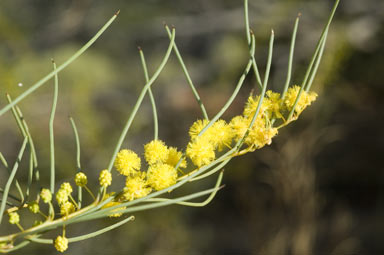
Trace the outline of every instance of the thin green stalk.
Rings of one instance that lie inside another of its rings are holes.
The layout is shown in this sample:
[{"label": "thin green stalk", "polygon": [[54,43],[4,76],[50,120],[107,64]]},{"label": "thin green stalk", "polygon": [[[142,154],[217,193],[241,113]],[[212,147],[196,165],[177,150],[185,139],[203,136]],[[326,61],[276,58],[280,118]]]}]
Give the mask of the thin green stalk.
[{"label": "thin green stalk", "polygon": [[70,122],[72,127],[75,138],[76,148],[76,165],[79,172],[81,169],[81,156],[80,143],[78,131],[75,123],[72,117],[69,117]]},{"label": "thin green stalk", "polygon": [[[54,194],[55,178],[55,155],[54,134],[54,126],[53,128],[57,105],[58,93],[58,77],[57,73],[55,73],[54,78],[54,92],[52,106],[49,122],[49,131],[50,151],[50,190],[52,194]],[[56,67],[56,63],[52,60],[54,72],[57,68]]]},{"label": "thin green stalk", "polygon": [[[247,64],[245,69],[238,82],[234,91],[230,97],[222,108],[199,133],[198,136],[199,137],[212,125],[220,118],[232,103],[233,101],[236,97],[239,91],[243,84],[246,77],[249,72],[253,61],[251,57]],[[253,34],[252,36],[252,40],[251,55],[255,54],[254,53],[255,47],[255,39]]]},{"label": "thin green stalk", "polygon": [[292,69],[292,65],[294,53],[295,44],[297,31],[300,18],[301,14],[299,13],[295,21],[294,27],[291,40],[289,55],[288,65],[287,76],[283,91],[281,97],[283,100],[288,89],[291,79]]},{"label": "thin green stalk", "polygon": [[[9,198],[13,198],[12,199],[21,203],[21,202],[20,198],[18,198],[14,195],[10,193],[8,195]],[[4,189],[0,188],[0,193],[4,193]]]},{"label": "thin green stalk", "polygon": [[336,0],[330,15],[328,19],[327,23],[323,29],[322,33],[318,42],[316,48],[306,72],[304,79],[301,85],[301,88],[297,96],[294,104],[288,116],[287,120],[289,121],[292,117],[296,106],[305,87],[306,87],[309,76],[312,71],[313,66],[318,55],[320,51],[321,45],[326,36],[327,33],[330,25],[334,16],[336,10],[340,1],[341,0]]},{"label": "thin green stalk", "polygon": [[316,60],[315,65],[312,72],[309,80],[306,86],[305,90],[307,93],[310,89],[312,85],[314,78],[317,73],[318,68],[322,58],[323,53],[325,48],[328,31],[328,29],[323,40],[322,45],[320,49],[320,51]]},{"label": "thin green stalk", "polygon": [[[109,231],[115,229],[120,226],[128,222],[129,221],[133,221],[135,217],[133,216],[131,216],[121,221],[109,226],[94,232],[76,237],[68,238],[68,242],[71,243],[80,241],[95,237],[96,236],[100,235]],[[32,237],[32,238],[27,239],[29,240],[37,243],[48,244],[52,244],[54,240],[50,239],[45,239],[36,237]]]},{"label": "thin green stalk", "polygon": [[[220,173],[215,186],[216,189],[212,192],[208,198],[202,202],[179,202],[174,204],[187,206],[194,207],[201,207],[205,206],[212,201],[212,200],[215,196],[221,183],[223,174],[223,171]],[[174,199],[160,198],[154,198],[152,199],[147,200],[144,202],[160,202],[173,200]]]},{"label": "thin green stalk", "polygon": [[0,207],[0,222],[1,224],[2,220],[4,214],[6,203],[8,196],[9,191],[12,183],[17,171],[18,167],[23,155],[28,139],[29,138],[25,137],[22,145],[17,158],[15,162],[9,177],[6,184],[2,198],[2,201]]},{"label": "thin green stalk", "polygon": [[[29,140],[30,148],[32,152],[34,161],[34,168],[37,168],[38,164],[38,162],[35,148],[33,140],[29,130],[29,128],[21,111],[19,107],[17,106],[15,106],[17,113],[20,119],[27,136],[28,136]],[[35,170],[38,171],[38,169]]]},{"label": "thin green stalk", "polygon": [[163,69],[169,58],[172,48],[174,44],[175,35],[175,31],[173,28],[172,35],[168,49],[161,63],[156,71],[150,80],[146,84],[142,90],[136,103],[126,123],[120,136],[108,166],[108,170],[111,171],[116,156],[120,149],[129,129],[133,121],[147,91],[153,83],[157,78]]},{"label": "thin green stalk", "polygon": [[[6,205],[10,206],[11,207],[17,207],[17,205],[15,205],[12,203],[8,201],[6,201]],[[0,199],[0,202],[2,202],[2,199]]]},{"label": "thin green stalk", "polygon": [[[72,127],[75,138],[76,148],[76,163],[78,173],[80,170],[81,172],[81,166],[80,143],[79,137],[76,125],[72,117],[69,117],[70,122]],[[78,189],[78,206],[79,210],[81,208],[82,198],[82,187],[79,186]]]},{"label": "thin green stalk", "polygon": [[247,42],[250,48],[251,45],[251,41],[250,30],[249,22],[248,7],[248,0],[244,0],[244,12],[245,24],[246,34]]},{"label": "thin green stalk", "polygon": [[[194,85],[187,69],[183,60],[176,44],[176,42],[173,47],[178,60],[183,70],[185,76],[189,85],[200,108],[205,119],[208,120],[209,120],[209,118],[204,105]],[[165,27],[168,33],[169,38],[171,38],[171,33],[169,28],[166,24]]]},{"label": "thin green stalk", "polygon": [[26,196],[26,201],[30,200],[29,199],[30,192],[30,188],[32,184],[33,178],[33,169],[34,163],[33,154],[34,153],[30,152],[29,165],[28,177],[27,181]]},{"label": "thin green stalk", "polygon": [[[173,204],[177,204],[177,203],[191,200],[205,195],[210,194],[213,192],[217,192],[220,189],[224,187],[222,186],[217,188],[213,188],[192,194],[189,195],[176,198],[165,201],[142,205],[130,207],[126,209],[123,209],[119,210],[119,213],[127,213],[146,210],[162,207]],[[88,220],[92,220],[106,217],[111,214],[115,210],[122,207],[121,204],[120,206],[116,206],[107,208],[99,211],[98,212],[91,215],[86,219]]]},{"label": "thin green stalk", "polygon": [[203,179],[215,173],[224,167],[231,159],[231,158],[228,159],[222,162],[217,166],[211,170],[190,180],[190,182],[196,181],[202,179]]},{"label": "thin green stalk", "polygon": [[[16,178],[15,183],[16,187],[20,196],[20,199],[17,200],[21,202],[19,203],[23,203],[24,201],[24,195],[21,188],[19,183]],[[5,158],[1,152],[0,153],[0,160],[8,172],[9,173],[11,173],[11,169],[10,171],[9,166]]]},{"label": "thin green stalk", "polygon": [[235,147],[236,148],[237,146],[239,150],[241,148],[240,147],[243,143],[244,142],[247,135],[248,135],[256,120],[258,115],[261,108],[262,103],[264,99],[268,82],[269,78],[271,65],[272,61],[273,51],[274,36],[274,32],[272,29],[271,31],[268,54],[266,69],[263,84],[262,90],[260,96],[257,107],[250,124],[244,136],[238,142]]},{"label": "thin green stalk", "polygon": [[[36,181],[40,182],[39,181],[39,172],[37,168],[38,164],[36,152],[33,140],[29,130],[29,128],[25,119],[19,107],[16,105],[17,106],[10,108],[12,109],[12,113],[22,134],[24,137],[28,137],[28,141],[33,161],[33,165],[29,167],[28,184],[26,190],[26,196],[28,199],[30,186],[32,183],[33,171],[35,167],[36,169]],[[6,96],[7,100],[10,104],[12,101],[12,97],[8,94]],[[16,179],[16,186],[19,190],[19,185]],[[24,197],[23,194],[22,197]],[[31,173],[32,170],[32,175]]]},{"label": "thin green stalk", "polygon": [[30,243],[30,241],[24,241],[16,245],[11,248],[7,249],[0,248],[0,252],[3,253],[8,253],[22,248]]},{"label": "thin green stalk", "polygon": [[[148,91],[152,107],[153,114],[154,128],[154,140],[157,140],[158,138],[158,121],[156,105],[155,101],[151,88],[149,88]],[[143,69],[144,74],[145,78],[145,82],[148,83],[149,79],[147,67],[145,59],[144,54],[141,48],[139,48],[139,51]]]},{"label": "thin green stalk", "polygon": [[[247,42],[250,49],[251,51],[251,34],[253,34],[250,30],[249,20],[248,9],[248,0],[244,0],[244,13],[245,25]],[[256,60],[254,56],[254,54],[251,54],[252,61],[252,65],[256,78],[258,84],[260,88],[262,88],[262,84]]]},{"label": "thin green stalk", "polygon": [[54,71],[53,71],[37,82],[30,87],[24,92],[16,98],[15,99],[12,103],[8,104],[0,110],[0,116],[2,115],[13,107],[21,101],[26,97],[37,89],[42,85],[49,80],[55,75],[61,71],[65,68],[71,63],[75,60],[87,50],[103,33],[112,23],[116,18],[119,12],[118,12],[113,15],[113,16],[96,34],[96,35],[89,40],[85,45]]},{"label": "thin green stalk", "polygon": [[115,209],[126,206],[127,207],[143,202],[144,200],[152,198],[166,193],[174,190],[180,187],[198,175],[203,173],[215,165],[227,159],[227,157],[236,151],[236,148],[233,148],[209,164],[202,167],[198,169],[198,171],[192,173],[188,176],[175,184],[169,187],[159,191],[150,194],[144,197],[117,205],[100,210],[99,209],[109,202],[112,201],[113,197],[111,197],[103,201],[99,204],[93,208],[92,208],[86,212],[77,219],[73,219],[70,223],[75,222],[86,221],[90,219],[94,214],[98,214]]}]

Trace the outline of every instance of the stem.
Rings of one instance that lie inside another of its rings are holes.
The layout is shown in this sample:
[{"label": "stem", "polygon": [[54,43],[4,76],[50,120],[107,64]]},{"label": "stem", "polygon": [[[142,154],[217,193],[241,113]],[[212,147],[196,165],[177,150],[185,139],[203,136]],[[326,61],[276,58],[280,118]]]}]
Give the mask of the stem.
[{"label": "stem", "polygon": [[[174,44],[173,48],[179,62],[182,68],[188,83],[200,108],[205,119],[209,120],[209,118],[204,105],[194,85],[186,67],[180,53],[176,44]],[[166,24],[165,27],[168,33],[169,38],[171,38],[171,33],[169,28]]]},{"label": "stem", "polygon": [[[148,91],[152,107],[154,124],[154,140],[157,140],[158,138],[158,121],[156,105],[155,101],[151,88],[149,88]],[[145,59],[144,54],[141,48],[139,48],[139,51],[143,69],[145,78],[145,82],[148,83],[149,79],[146,62]]]},{"label": "stem", "polygon": [[[80,154],[81,150],[80,149],[80,142],[78,133],[76,125],[72,117],[69,117],[74,134],[75,138],[76,148],[76,161],[78,172],[81,171],[81,163],[80,158],[81,160]],[[82,198],[82,187],[79,186],[78,189],[78,206],[79,210],[81,208]]]},{"label": "stem", "polygon": [[291,40],[289,55],[288,65],[287,76],[284,88],[282,93],[281,97],[283,100],[288,89],[291,79],[292,70],[292,66],[294,51],[296,37],[297,31],[298,26],[301,14],[299,13],[295,21],[294,27]]},{"label": "stem", "polygon": [[152,77],[146,84],[142,90],[136,103],[125,125],[117,143],[110,161],[108,166],[108,170],[111,171],[113,164],[117,154],[120,149],[122,144],[133,121],[147,91],[160,74],[168,60],[174,43],[175,35],[175,30],[173,29],[172,33],[172,37],[167,51],[163,60],[158,68]]},{"label": "stem", "polygon": [[[56,109],[57,105],[58,93],[58,77],[57,73],[55,73],[54,78],[54,92],[52,106],[49,122],[49,131],[50,151],[50,190],[52,194],[54,194],[55,176],[55,156],[54,135],[54,127],[53,127]],[[54,72],[57,68],[56,67],[56,63],[52,60]]]},{"label": "stem", "polygon": [[25,137],[22,145],[17,158],[15,162],[12,170],[5,187],[4,190],[2,199],[0,207],[0,222],[1,224],[2,220],[7,200],[10,187],[15,176],[20,162],[22,158],[28,139],[29,138]]}]

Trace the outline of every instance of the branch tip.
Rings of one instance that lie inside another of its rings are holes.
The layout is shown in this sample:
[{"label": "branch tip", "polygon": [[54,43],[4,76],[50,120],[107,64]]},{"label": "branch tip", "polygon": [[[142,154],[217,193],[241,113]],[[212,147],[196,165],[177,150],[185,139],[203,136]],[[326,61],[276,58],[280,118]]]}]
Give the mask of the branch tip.
[{"label": "branch tip", "polygon": [[120,12],[120,9],[113,15],[118,16]]}]

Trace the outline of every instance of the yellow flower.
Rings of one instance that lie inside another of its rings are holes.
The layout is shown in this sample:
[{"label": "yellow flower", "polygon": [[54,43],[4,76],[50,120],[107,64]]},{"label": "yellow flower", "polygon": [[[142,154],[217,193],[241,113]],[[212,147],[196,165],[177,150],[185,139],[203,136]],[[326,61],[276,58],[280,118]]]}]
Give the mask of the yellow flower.
[{"label": "yellow flower", "polygon": [[68,239],[63,236],[58,236],[55,240],[54,245],[57,251],[61,252],[61,253],[65,251],[66,249],[67,251],[68,245]]},{"label": "yellow flower", "polygon": [[112,181],[112,176],[110,172],[106,169],[100,172],[99,181],[101,186],[104,187],[110,186]]},{"label": "yellow flower", "polygon": [[60,188],[56,194],[56,199],[59,205],[60,205],[68,201],[69,195],[67,191],[68,190],[62,189]]},{"label": "yellow flower", "polygon": [[153,140],[145,145],[144,148],[144,155],[147,162],[151,165],[159,163],[164,163],[167,159],[169,151],[167,146],[165,145],[163,141],[159,140]]},{"label": "yellow flower", "polygon": [[203,120],[198,120],[193,123],[189,130],[189,134],[191,138],[191,140],[195,139],[198,135],[209,122],[209,121],[205,119]]},{"label": "yellow flower", "polygon": [[141,160],[136,153],[130,150],[125,149],[120,151],[117,155],[115,160],[114,165],[118,172],[119,172],[123,175],[127,176],[131,174],[135,174],[139,169],[140,171],[141,164]]},{"label": "yellow flower", "polygon": [[[306,92],[304,89],[295,108],[295,112],[299,114],[317,98],[317,94],[314,92]],[[294,85],[293,87],[289,88],[284,98],[284,103],[287,108],[289,112],[292,108],[296,100],[298,94],[301,88],[300,86]]]},{"label": "yellow flower", "polygon": [[211,161],[215,159],[215,154],[214,147],[211,142],[207,139],[202,137],[199,137],[194,140],[190,142],[189,143],[187,147],[186,153],[188,156],[196,166],[201,167],[201,166],[209,164]]},{"label": "yellow flower", "polygon": [[60,210],[60,214],[63,215],[68,215],[74,212],[75,210],[75,209],[74,205],[70,202],[66,202],[62,204],[61,203]]},{"label": "yellow flower", "polygon": [[278,132],[277,128],[267,127],[265,127],[264,123],[260,123],[263,125],[255,125],[251,130],[245,141],[248,145],[253,145],[257,149],[258,149],[268,144],[268,145],[272,143],[272,139]]},{"label": "yellow flower", "polygon": [[[243,112],[243,115],[248,118],[252,118],[255,113],[256,112],[260,97],[261,96],[257,96],[253,97],[252,93],[248,98],[248,99]],[[258,117],[264,115],[264,114],[268,107],[268,98],[264,98],[264,99],[261,105],[258,115]]]},{"label": "yellow flower", "polygon": [[177,176],[177,172],[175,168],[167,164],[157,164],[149,167],[147,174],[147,180],[148,184],[156,190],[161,190],[175,184],[176,182]]},{"label": "yellow flower", "polygon": [[52,194],[51,194],[50,190],[43,188],[40,193],[40,195],[44,203],[48,203],[51,202],[52,198]]},{"label": "yellow flower", "polygon": [[[244,142],[248,145],[256,148],[260,148],[266,145],[271,143],[271,139],[276,135],[278,131],[276,128],[272,128],[270,125],[266,123],[266,116],[264,117],[258,117],[251,128],[249,134],[245,138]],[[236,116],[231,120],[230,124],[236,137],[237,141],[242,138],[245,134],[248,128],[251,123],[251,119],[241,116]]]},{"label": "yellow flower", "polygon": [[231,127],[225,121],[221,119],[217,121],[206,131],[209,132],[208,140],[220,151],[225,147],[229,147],[231,144],[232,140],[234,136],[234,133]]},{"label": "yellow flower", "polygon": [[31,212],[36,214],[37,213],[39,212],[39,205],[36,201],[32,201],[34,202],[30,202],[28,205],[28,208]]},{"label": "yellow flower", "polygon": [[[176,150],[178,149],[174,147],[170,147],[169,150],[167,159],[165,162],[165,163],[174,167],[176,166],[182,156],[182,153]],[[182,168],[186,168],[187,164],[186,160],[184,159],[181,160],[179,167]]]},{"label": "yellow flower", "polygon": [[69,196],[70,192],[71,194],[73,190],[70,184],[71,183],[65,182],[61,185],[60,189],[65,190],[68,194]]},{"label": "yellow flower", "polygon": [[233,133],[237,140],[237,141],[242,138],[245,134],[250,124],[250,122],[246,117],[240,116],[235,116],[231,121],[229,124],[229,125],[232,129]]},{"label": "yellow flower", "polygon": [[276,118],[283,118],[281,111],[282,99],[281,101],[280,94],[278,93],[276,93],[270,90],[269,89],[266,93],[267,98],[268,96],[268,100],[266,103],[268,110],[267,109],[267,114],[269,119]]},{"label": "yellow flower", "polygon": [[12,212],[10,213],[9,214],[9,223],[12,224],[18,224],[20,222],[20,218],[18,213],[16,212]]},{"label": "yellow flower", "polygon": [[82,172],[78,172],[75,177],[75,182],[77,186],[82,187],[86,186],[87,182],[87,176]]},{"label": "yellow flower", "polygon": [[131,201],[131,200],[143,197],[147,195],[151,192],[151,188],[148,185],[145,179],[147,173],[143,172],[142,173],[137,175],[133,177],[129,176],[126,180],[126,185],[124,189],[124,193],[123,195],[125,199]]},{"label": "yellow flower", "polygon": [[[110,212],[114,212],[114,213],[107,215],[110,217],[118,217],[122,216],[123,213],[118,211],[120,211],[126,209],[126,207],[119,207],[121,208],[114,209]],[[115,206],[121,204],[120,202],[112,201],[106,204],[102,207],[103,209]]]}]

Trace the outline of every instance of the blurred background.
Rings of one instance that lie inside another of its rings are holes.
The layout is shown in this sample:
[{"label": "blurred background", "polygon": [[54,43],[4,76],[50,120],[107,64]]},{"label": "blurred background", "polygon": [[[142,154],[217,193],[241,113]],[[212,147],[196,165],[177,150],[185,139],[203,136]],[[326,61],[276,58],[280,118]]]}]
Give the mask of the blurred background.
[{"label": "blurred background", "polygon": [[[71,244],[67,254],[262,254],[270,255],[287,254],[384,254],[384,179],[383,170],[384,134],[383,80],[384,52],[384,2],[380,0],[342,0],[330,29],[324,57],[312,89],[319,94],[318,100],[295,122],[281,130],[270,146],[233,160],[225,169],[224,182],[226,186],[204,209],[172,206],[135,214],[136,220],[108,233],[86,241]],[[166,1],[155,0],[139,1],[99,1],[95,0],[41,1],[1,0],[0,8],[0,105],[4,107],[6,91],[15,97],[52,70],[51,57],[60,65],[87,41],[118,9],[122,10],[116,21],[88,51],[59,75],[59,102],[55,121],[57,176],[58,183],[71,180],[76,172],[75,145],[68,115],[74,118],[80,134],[83,171],[89,176],[91,188],[96,189],[98,174],[108,163],[121,130],[145,82],[136,46],[141,46],[145,54],[150,73],[154,72],[165,52],[169,41],[162,22],[176,26],[176,42],[210,116],[214,115],[228,99],[247,62],[247,50],[243,17],[243,1],[224,0]],[[257,39],[256,56],[260,69],[264,71],[270,29],[275,31],[275,47],[269,88],[280,92],[284,85],[291,32],[297,13],[302,12],[295,52],[293,83],[299,85],[333,3],[331,0],[249,0],[250,23]],[[169,145],[183,148],[188,141],[187,130],[194,120],[202,117],[176,59],[173,54],[165,69],[153,86],[159,112],[160,138]],[[37,146],[42,183],[49,185],[49,162],[48,119],[51,106],[52,80],[20,104]],[[142,154],[142,146],[154,137],[151,107],[147,97],[123,145]],[[0,118],[0,149],[10,162],[14,161],[22,140],[11,114],[7,113]],[[251,72],[234,103],[223,117],[228,120],[242,111],[243,104],[256,83]],[[68,227],[68,236],[74,236],[109,225],[114,218]],[[176,196],[212,187],[216,181],[214,177],[199,183],[194,183],[172,193]],[[57,254],[52,246],[33,244],[16,253],[21,254]],[[1,166],[0,183],[3,187],[8,175]],[[18,175],[19,180],[26,181],[26,163]],[[13,225],[0,230],[1,234],[17,230]]]}]

